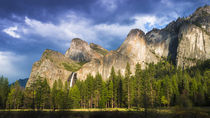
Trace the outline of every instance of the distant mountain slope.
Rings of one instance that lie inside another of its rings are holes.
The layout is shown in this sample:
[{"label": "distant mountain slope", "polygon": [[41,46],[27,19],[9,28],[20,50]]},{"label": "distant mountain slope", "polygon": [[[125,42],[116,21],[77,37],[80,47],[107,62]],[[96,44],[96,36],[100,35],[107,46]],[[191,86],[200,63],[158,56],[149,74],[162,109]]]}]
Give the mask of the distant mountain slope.
[{"label": "distant mountain slope", "polygon": [[[26,79],[22,79],[16,80],[19,82],[20,86],[24,87],[24,89],[26,85],[29,78],[24,78]],[[11,84],[9,85],[14,85],[15,82]]]}]

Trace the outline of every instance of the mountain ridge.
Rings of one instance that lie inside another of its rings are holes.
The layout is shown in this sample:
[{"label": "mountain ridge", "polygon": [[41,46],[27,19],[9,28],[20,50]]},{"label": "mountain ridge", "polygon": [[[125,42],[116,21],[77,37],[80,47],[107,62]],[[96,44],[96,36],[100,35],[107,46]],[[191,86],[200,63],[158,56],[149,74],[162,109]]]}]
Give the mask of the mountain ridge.
[{"label": "mountain ridge", "polygon": [[[129,63],[131,68],[131,72],[134,73],[136,64],[140,63],[142,69],[146,68],[148,63],[157,63],[163,58],[169,59],[178,67],[186,68],[195,65],[197,60],[205,60],[210,58],[210,27],[209,29],[210,21],[210,6],[206,5],[206,6],[199,8],[190,16],[186,18],[178,18],[177,20],[170,23],[163,29],[153,29],[145,34],[142,30],[138,29],[132,29],[128,34],[126,38],[119,48],[113,51],[109,51],[93,43],[89,44],[81,39],[77,38],[73,39],[70,47],[66,52],[63,58],[68,58],[73,61],[70,62],[74,64],[82,63],[79,68],[75,71],[68,71],[69,76],[65,76],[64,80],[67,80],[72,72],[77,72],[77,78],[81,80],[85,80],[86,76],[90,74],[94,76],[98,73],[100,73],[103,79],[107,80],[113,66],[117,71],[119,70],[123,75],[125,72],[125,68],[127,63]],[[35,70],[40,74],[44,72],[40,69],[36,70],[32,69],[32,76]],[[43,74],[42,78],[50,78]],[[57,78],[61,78],[61,75],[58,75]],[[47,65],[49,66],[54,64],[52,63]],[[53,75],[52,71],[49,76]],[[31,80],[31,77],[28,79]]]}]

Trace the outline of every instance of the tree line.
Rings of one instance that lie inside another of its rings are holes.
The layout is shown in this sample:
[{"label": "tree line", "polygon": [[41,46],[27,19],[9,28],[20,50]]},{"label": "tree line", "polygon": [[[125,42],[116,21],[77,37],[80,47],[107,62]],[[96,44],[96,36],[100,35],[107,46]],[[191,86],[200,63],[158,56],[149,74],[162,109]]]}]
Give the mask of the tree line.
[{"label": "tree line", "polygon": [[117,71],[112,67],[109,79],[106,81],[103,80],[101,75],[98,72],[95,77],[89,74],[84,81],[76,81],[76,83],[73,87],[69,88],[69,82],[65,82],[64,85],[61,79],[55,81],[52,88],[49,87],[47,80],[39,77],[30,87],[24,89],[16,81],[14,85],[9,86],[8,79],[2,76],[0,79],[0,108],[3,109],[7,108],[10,109],[26,108],[35,109],[60,109],[83,108],[138,108],[161,107],[180,106],[184,107],[197,106],[210,106],[210,60],[197,64],[197,66],[189,68],[184,70],[180,68],[178,68],[168,61],[163,60],[155,64],[148,64],[146,69],[141,70],[141,64],[136,64],[135,73],[131,73],[130,66],[128,62],[127,64],[124,76],[120,72],[120,70]]}]

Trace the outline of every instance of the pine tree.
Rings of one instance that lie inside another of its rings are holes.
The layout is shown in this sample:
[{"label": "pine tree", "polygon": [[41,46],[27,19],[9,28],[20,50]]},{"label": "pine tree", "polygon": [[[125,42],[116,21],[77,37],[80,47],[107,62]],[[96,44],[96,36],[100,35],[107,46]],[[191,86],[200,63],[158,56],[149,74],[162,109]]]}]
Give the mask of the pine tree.
[{"label": "pine tree", "polygon": [[178,80],[177,75],[175,72],[174,76],[173,74],[171,78],[172,84],[172,89],[173,93],[172,91],[173,94],[171,100],[171,105],[175,106],[174,105],[176,104],[178,96],[179,96]]},{"label": "pine tree", "polygon": [[29,108],[33,109],[34,107],[34,92],[33,87],[27,87],[26,89],[25,87],[24,96],[24,108]]},{"label": "pine tree", "polygon": [[[80,91],[81,99],[81,106],[82,108],[86,108],[88,102],[87,89],[86,83],[83,81],[81,81],[80,86],[78,86]],[[78,84],[78,81],[77,82]]]},{"label": "pine tree", "polygon": [[205,78],[207,88],[206,89],[206,105],[209,106],[210,106],[210,68],[208,71],[207,69],[204,73],[204,80]]},{"label": "pine tree", "polygon": [[86,78],[85,83],[87,87],[87,95],[88,103],[88,107],[91,108],[93,107],[93,97],[94,87],[93,80],[93,76],[89,74],[88,76],[87,74],[87,80]]},{"label": "pine tree", "polygon": [[136,106],[139,107],[140,107],[141,101],[141,92],[143,91],[142,88],[141,84],[142,86],[142,81],[141,77],[142,75],[141,66],[138,62],[136,65],[135,77],[135,81],[134,79],[135,87],[134,85],[135,89],[135,99],[134,97],[135,100],[134,101],[136,102]]},{"label": "pine tree", "polygon": [[148,101],[150,101],[149,97],[150,89],[150,83],[148,82],[150,82],[149,78],[150,80],[149,75],[147,68],[142,74],[142,91],[141,95],[142,105],[145,110],[144,109],[145,113],[145,117],[147,117],[147,112],[149,105],[150,102]]},{"label": "pine tree", "polygon": [[9,84],[8,79],[2,76],[0,78],[0,109],[3,108],[7,107],[6,106],[7,97],[9,92]]},{"label": "pine tree", "polygon": [[118,79],[117,78],[118,82],[117,93],[117,101],[118,107],[122,107],[123,99],[123,95],[122,97],[123,93],[123,81],[122,83],[123,78],[120,71],[119,69],[117,77]]},{"label": "pine tree", "polygon": [[130,100],[131,102],[130,98],[131,100],[130,96],[131,98],[130,93],[130,85],[129,87],[130,83],[130,76],[131,74],[130,67],[129,63],[127,63],[125,72],[124,87],[124,96],[125,100],[124,98],[125,102],[125,104],[129,109],[130,107]]},{"label": "pine tree", "polygon": [[106,84],[103,80],[102,82],[101,91],[100,90],[100,95],[99,108],[105,108],[107,106],[108,96],[108,90],[106,86]]},{"label": "pine tree", "polygon": [[63,88],[63,84],[60,78],[58,81],[58,85],[57,88],[58,86],[57,90],[56,101],[58,105],[59,110],[60,109],[63,109],[64,107],[64,99],[63,101],[64,95]]},{"label": "pine tree", "polygon": [[51,105],[54,110],[57,108],[58,108],[56,98],[58,92],[57,87],[57,81],[55,80],[53,84],[53,87],[51,91]]},{"label": "pine tree", "polygon": [[43,102],[42,95],[43,95],[42,91],[43,93],[42,88],[42,81],[40,77],[39,76],[34,84],[34,99],[35,107],[36,109],[40,109]]},{"label": "pine tree", "polygon": [[113,92],[113,82],[110,80],[108,84],[108,97],[109,103],[109,107],[113,108],[113,101],[114,97]]},{"label": "pine tree", "polygon": [[65,82],[63,93],[63,101],[64,107],[63,108],[65,109],[70,108],[69,105],[70,107],[69,97],[68,99],[69,93],[69,86],[70,88],[69,82]]},{"label": "pine tree", "polygon": [[50,99],[50,88],[46,79],[44,79],[44,81],[42,83],[41,87],[42,95],[42,99],[41,97],[42,101],[42,106],[41,104],[42,108],[50,108],[50,101],[49,103]]},{"label": "pine tree", "polygon": [[112,67],[109,79],[113,82],[113,107],[117,107],[117,98],[118,100],[117,96],[118,92],[119,82],[118,78],[116,76],[115,71],[113,65]]},{"label": "pine tree", "polygon": [[94,95],[95,101],[94,99],[95,103],[95,107],[99,107],[100,96],[102,87],[102,80],[103,82],[102,77],[98,72],[95,77],[95,82],[93,83],[95,83],[94,87],[95,87],[94,91]]},{"label": "pine tree", "polygon": [[80,96],[80,92],[78,86],[77,88],[77,84],[75,84],[71,89],[70,87],[69,97],[72,102],[73,109],[74,108],[79,108],[80,106],[80,98],[81,100]]},{"label": "pine tree", "polygon": [[16,81],[14,85],[11,86],[10,93],[8,94],[7,107],[8,108],[13,108],[17,109],[21,107],[22,105],[23,107],[23,88],[20,87],[22,86],[20,86],[18,81]]}]

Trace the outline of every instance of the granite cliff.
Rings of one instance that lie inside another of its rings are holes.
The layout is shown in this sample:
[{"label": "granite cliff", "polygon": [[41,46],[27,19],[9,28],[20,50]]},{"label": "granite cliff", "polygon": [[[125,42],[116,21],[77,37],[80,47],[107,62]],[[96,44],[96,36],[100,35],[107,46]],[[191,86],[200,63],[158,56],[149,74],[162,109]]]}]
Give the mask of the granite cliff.
[{"label": "granite cliff", "polygon": [[29,80],[27,84],[29,86],[31,82],[35,81],[37,76],[47,79],[51,86],[53,81],[60,78],[64,81],[67,81],[72,73],[73,72],[77,73],[77,78],[81,80],[85,80],[88,73],[94,75],[99,72],[105,80],[109,78],[109,76],[112,66],[114,67],[116,71],[120,70],[123,75],[125,71],[126,64],[129,63],[131,67],[131,71],[134,75],[135,69],[135,64],[140,63],[143,70],[146,67],[148,63],[156,63],[164,58],[171,60],[176,66],[184,68],[195,65],[197,61],[203,60],[210,59],[210,27],[209,29],[210,21],[210,6],[206,6],[198,8],[192,15],[186,18],[178,18],[177,20],[170,23],[163,29],[154,29],[145,34],[144,32],[139,29],[132,29],[127,36],[127,37],[120,47],[116,50],[108,51],[100,46],[92,43],[90,44],[78,38],[73,39],[71,43],[70,48],[66,51],[65,56],[63,54],[49,50],[45,51],[40,61],[36,62],[33,66],[31,74]]},{"label": "granite cliff", "polygon": [[51,88],[55,80],[61,79],[63,83],[67,81],[70,81],[71,76],[72,72],[74,72],[81,68],[81,65],[74,61],[69,58],[66,57],[62,54],[56,51],[51,50],[47,49],[47,51],[46,49],[42,55],[41,59],[33,64],[32,70],[28,81],[26,85],[26,87],[29,87],[32,83],[38,79],[47,79],[47,80],[49,84]]}]

